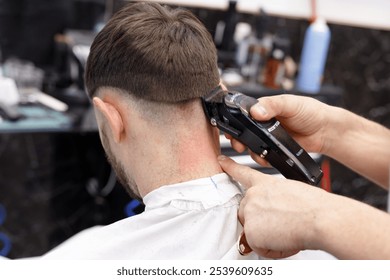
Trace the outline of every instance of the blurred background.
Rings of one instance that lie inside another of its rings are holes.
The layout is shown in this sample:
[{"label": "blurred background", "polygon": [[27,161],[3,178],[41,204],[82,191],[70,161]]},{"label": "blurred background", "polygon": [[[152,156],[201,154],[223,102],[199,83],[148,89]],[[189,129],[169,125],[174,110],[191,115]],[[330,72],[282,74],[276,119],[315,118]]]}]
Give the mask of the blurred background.
[{"label": "blurred background", "polygon": [[[129,1],[117,0],[0,0],[0,48],[1,52],[0,111],[0,256],[19,258],[41,255],[81,230],[96,225],[103,225],[144,211],[142,202],[131,200],[116,180],[115,175],[108,164],[101,146],[91,106],[84,91],[83,73],[91,42],[114,12]],[[390,2],[386,0],[316,0],[278,0],[238,1],[218,0],[212,1],[167,0],[157,2],[189,9],[204,23],[212,35],[217,47],[221,77],[230,88],[257,97],[282,93],[287,93],[311,96],[329,104],[345,108],[390,128]],[[323,168],[325,175],[320,187],[332,192],[351,197],[383,210],[387,209],[387,192],[336,162],[321,155],[313,155]],[[269,173],[278,173],[274,170],[259,168],[245,155],[237,155],[224,140],[222,151],[241,162]],[[368,164],[375,155],[366,155]]]}]

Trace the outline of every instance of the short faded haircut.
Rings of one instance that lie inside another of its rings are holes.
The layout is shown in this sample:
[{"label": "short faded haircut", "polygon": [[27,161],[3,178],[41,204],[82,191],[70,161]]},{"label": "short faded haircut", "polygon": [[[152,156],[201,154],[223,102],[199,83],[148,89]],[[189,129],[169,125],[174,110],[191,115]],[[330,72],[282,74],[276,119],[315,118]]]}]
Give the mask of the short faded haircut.
[{"label": "short faded haircut", "polygon": [[181,9],[172,9],[153,2],[136,2],[127,5],[115,14],[94,40],[87,63],[85,77],[85,83],[88,94],[92,98],[100,87],[108,87],[117,88],[144,100],[171,103],[181,102],[204,96],[219,84],[219,76],[217,62],[217,52],[210,34],[201,22],[189,11]]}]

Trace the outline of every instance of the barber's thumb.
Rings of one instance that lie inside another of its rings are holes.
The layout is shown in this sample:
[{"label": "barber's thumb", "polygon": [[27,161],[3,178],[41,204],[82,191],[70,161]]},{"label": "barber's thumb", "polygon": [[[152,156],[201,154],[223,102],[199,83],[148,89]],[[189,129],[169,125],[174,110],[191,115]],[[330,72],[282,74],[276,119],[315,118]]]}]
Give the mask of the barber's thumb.
[{"label": "barber's thumb", "polygon": [[259,102],[252,106],[250,110],[250,112],[251,116],[257,120],[268,120],[273,117],[269,114],[269,110],[266,107],[266,105],[263,100],[259,100]]},{"label": "barber's thumb", "polygon": [[219,163],[223,170],[225,172],[235,180],[241,183],[245,188],[250,188],[253,183],[254,178],[256,175],[256,171],[246,166],[237,163],[228,157],[227,157],[223,155],[219,155],[218,158]]}]

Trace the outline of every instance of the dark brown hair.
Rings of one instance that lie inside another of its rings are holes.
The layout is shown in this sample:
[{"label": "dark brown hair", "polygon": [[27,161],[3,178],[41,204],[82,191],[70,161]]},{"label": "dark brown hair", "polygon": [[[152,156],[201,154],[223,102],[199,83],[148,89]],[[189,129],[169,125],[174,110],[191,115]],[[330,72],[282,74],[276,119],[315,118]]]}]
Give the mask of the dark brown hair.
[{"label": "dark brown hair", "polygon": [[163,102],[179,102],[203,96],[219,84],[219,79],[216,48],[210,35],[201,22],[191,12],[181,9],[171,9],[152,2],[137,2],[128,4],[117,13],[113,17],[96,37],[92,45],[86,68],[85,81],[88,92],[91,98],[99,87],[111,87],[118,88],[145,100]]}]

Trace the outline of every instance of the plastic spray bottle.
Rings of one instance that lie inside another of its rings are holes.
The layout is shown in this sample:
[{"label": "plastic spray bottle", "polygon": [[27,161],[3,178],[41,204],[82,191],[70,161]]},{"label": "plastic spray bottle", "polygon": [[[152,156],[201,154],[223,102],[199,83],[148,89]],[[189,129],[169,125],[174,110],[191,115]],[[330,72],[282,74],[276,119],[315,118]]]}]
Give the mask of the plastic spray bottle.
[{"label": "plastic spray bottle", "polygon": [[324,19],[318,18],[307,28],[305,35],[300,64],[296,85],[297,90],[301,92],[315,94],[319,92],[321,87],[322,79],[325,67],[331,34],[329,28]]}]

